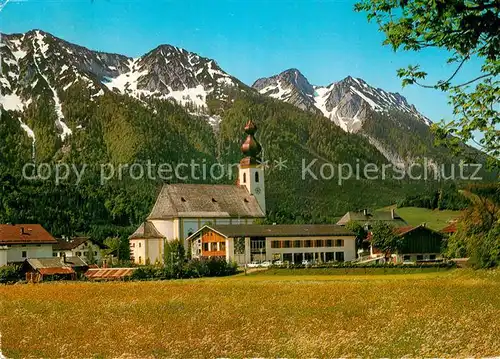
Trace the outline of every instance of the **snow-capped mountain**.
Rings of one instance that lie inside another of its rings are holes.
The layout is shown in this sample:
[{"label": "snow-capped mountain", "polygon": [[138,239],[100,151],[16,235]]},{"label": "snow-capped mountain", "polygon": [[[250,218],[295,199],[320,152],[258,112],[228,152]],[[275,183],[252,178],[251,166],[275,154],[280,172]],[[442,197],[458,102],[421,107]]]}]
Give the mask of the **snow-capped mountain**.
[{"label": "snow-capped mountain", "polygon": [[262,94],[290,103],[302,109],[314,112],[319,112],[334,122],[347,132],[357,132],[361,130],[369,111],[384,112],[395,110],[412,115],[418,120],[427,125],[431,124],[430,120],[418,112],[415,106],[409,104],[405,98],[397,93],[387,92],[379,88],[375,88],[369,85],[363,80],[349,76],[342,80],[326,86],[314,86],[296,69],[289,69],[277,75],[267,78],[258,79],[252,86]]},{"label": "snow-capped mountain", "polygon": [[[40,30],[33,30],[23,34],[2,35],[0,52],[4,71],[0,76],[1,95],[0,104],[5,110],[24,112],[36,99],[43,92],[49,93],[57,120],[55,124],[63,141],[73,130],[66,123],[63,110],[65,96],[74,85],[86,87],[91,100],[103,95],[107,91],[111,91],[143,100],[153,98],[173,101],[186,106],[198,114],[204,114],[207,109],[207,97],[212,96],[222,101],[227,100],[226,89],[234,87],[247,88],[240,81],[223,71],[215,61],[174,46],[162,45],[139,58],[132,58],[122,55],[89,50],[84,47],[72,44]],[[25,123],[21,123],[28,135],[34,139],[34,133]]]},{"label": "snow-capped mountain", "polygon": [[103,76],[102,82],[111,90],[139,98],[143,96],[161,99],[172,99],[183,105],[190,103],[200,109],[206,108],[207,96],[212,95],[220,99],[225,98],[224,88],[242,86],[241,82],[223,71],[214,60],[205,58],[181,48],[168,45],[162,45],[141,57],[133,59],[128,59],[126,70],[114,77]]},{"label": "snow-capped mountain", "polygon": [[[216,61],[171,45],[162,45],[137,58],[91,50],[68,42],[40,30],[33,30],[23,34],[2,35],[0,43],[1,67],[3,71],[0,75],[0,107],[11,112],[12,116],[32,142],[33,155],[41,140],[48,153],[54,153],[65,146],[70,147],[76,132],[85,132],[88,126],[99,133],[109,130],[112,139],[117,127],[107,127],[110,119],[125,102],[133,102],[140,107],[120,115],[120,119],[124,121],[144,110],[155,115],[157,100],[174,102],[184,107],[180,112],[206,120],[217,131],[226,111],[235,99],[244,97],[246,105],[263,100],[264,95],[292,104],[301,109],[319,115],[323,115],[347,132],[362,135],[382,154],[393,163],[407,164],[432,147],[433,139],[429,129],[430,121],[401,95],[370,86],[363,80],[349,77],[326,86],[314,86],[296,69],[290,69],[278,75],[257,80],[252,89],[220,68]],[[120,131],[130,130],[130,123],[120,123]],[[55,137],[57,143],[51,147],[50,143]],[[104,108],[114,110],[105,113]]]}]

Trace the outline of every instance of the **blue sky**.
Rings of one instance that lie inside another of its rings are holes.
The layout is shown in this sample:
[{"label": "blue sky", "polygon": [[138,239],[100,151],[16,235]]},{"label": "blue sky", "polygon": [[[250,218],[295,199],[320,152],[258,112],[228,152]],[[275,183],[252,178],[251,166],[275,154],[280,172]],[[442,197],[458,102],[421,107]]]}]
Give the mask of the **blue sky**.
[{"label": "blue sky", "polygon": [[[209,1],[177,0],[11,0],[0,13],[0,31],[5,33],[24,32],[34,28],[42,29],[64,39],[93,49],[124,54],[131,56],[139,56],[160,44],[172,44],[216,60],[223,69],[250,85],[258,78],[275,74],[289,68],[297,68],[315,85],[326,85],[349,75],[362,78],[370,84],[394,92],[400,92],[424,114],[434,121],[452,116],[452,110],[445,95],[436,91],[415,87],[401,88],[401,82],[396,75],[396,70],[409,64],[421,64],[434,80],[445,78],[454,70],[445,63],[446,53],[434,50],[417,53],[394,53],[390,47],[382,46],[383,35],[379,33],[375,24],[367,22],[365,14],[353,12],[354,1],[344,0],[315,1],[295,0],[213,0]],[[474,64],[463,69],[460,78],[470,78],[475,72]]]}]

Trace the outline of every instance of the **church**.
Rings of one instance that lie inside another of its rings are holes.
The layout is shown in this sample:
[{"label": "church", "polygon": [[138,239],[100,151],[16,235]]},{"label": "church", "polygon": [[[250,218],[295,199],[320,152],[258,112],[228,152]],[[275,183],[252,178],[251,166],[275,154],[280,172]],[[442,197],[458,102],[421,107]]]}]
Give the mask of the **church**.
[{"label": "church", "polygon": [[246,225],[253,224],[255,220],[264,218],[266,213],[265,194],[265,183],[263,166],[259,166],[259,157],[261,150],[261,146],[255,138],[256,126],[250,119],[245,127],[246,139],[241,147],[243,157],[239,165],[237,185],[175,184],[164,184],[149,216],[129,238],[130,242],[131,257],[136,264],[163,262],[164,245],[165,241],[180,239],[185,241],[186,252],[190,250],[186,239],[206,225]]}]

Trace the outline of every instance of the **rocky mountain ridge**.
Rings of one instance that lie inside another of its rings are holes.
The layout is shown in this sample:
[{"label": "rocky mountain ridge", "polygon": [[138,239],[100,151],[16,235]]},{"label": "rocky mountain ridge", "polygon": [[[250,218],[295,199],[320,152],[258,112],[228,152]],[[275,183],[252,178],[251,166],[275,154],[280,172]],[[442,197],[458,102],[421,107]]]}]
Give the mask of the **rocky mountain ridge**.
[{"label": "rocky mountain ridge", "polygon": [[297,69],[289,69],[277,75],[267,78],[258,79],[252,86],[262,94],[290,103],[302,109],[317,113],[318,111],[338,125],[347,132],[357,132],[361,130],[368,111],[386,112],[390,110],[400,111],[414,116],[418,120],[427,125],[431,124],[430,120],[418,112],[414,105],[410,105],[406,99],[398,93],[387,92],[382,89],[370,86],[364,80],[350,76],[326,86],[318,86],[310,84],[306,77]]},{"label": "rocky mountain ridge", "polygon": [[[312,85],[298,69],[290,69],[272,77],[258,79],[251,88],[226,72],[213,60],[171,45],[161,45],[137,58],[116,54],[90,50],[84,47],[70,43],[40,30],[33,30],[23,34],[2,35],[1,55],[3,72],[0,77],[1,96],[0,106],[16,113],[22,128],[35,144],[36,138],[33,121],[27,121],[26,114],[34,108],[41,97],[50,103],[54,117],[54,125],[62,144],[75,132],[89,124],[73,118],[67,111],[69,101],[78,102],[94,101],[108,93],[127,96],[143,103],[146,108],[151,100],[172,101],[184,107],[187,113],[206,119],[217,130],[221,120],[221,108],[229,109],[236,96],[255,91],[263,95],[280,100],[317,115],[323,115],[346,132],[362,135],[387,159],[394,164],[405,165],[424,155],[432,154],[432,136],[429,130],[430,120],[421,114],[398,93],[391,93],[369,85],[365,81],[350,76],[326,86]],[[84,95],[76,99],[71,91],[76,88],[83,89]],[[410,144],[402,148],[401,142]]]}]

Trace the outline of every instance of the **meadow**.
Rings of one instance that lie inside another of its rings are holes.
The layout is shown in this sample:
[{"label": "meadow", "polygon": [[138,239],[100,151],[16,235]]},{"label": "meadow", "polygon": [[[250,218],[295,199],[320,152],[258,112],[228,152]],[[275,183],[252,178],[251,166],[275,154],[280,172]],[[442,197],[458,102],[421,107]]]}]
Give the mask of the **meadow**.
[{"label": "meadow", "polygon": [[462,213],[462,211],[442,210],[434,210],[425,208],[411,207],[406,207],[396,208],[396,206],[389,206],[378,210],[387,211],[394,208],[398,214],[410,225],[415,226],[425,223],[430,228],[438,231],[447,226],[450,220],[457,219]]},{"label": "meadow", "polygon": [[291,274],[282,269],[230,277],[157,282],[125,282],[103,283],[67,282],[4,286],[0,286],[0,331],[3,336],[2,353],[8,358],[144,358],[167,357],[187,358],[216,357],[421,357],[479,357],[500,356],[500,271],[475,271],[462,269],[434,272],[414,272],[410,274],[319,274],[312,270]]}]

